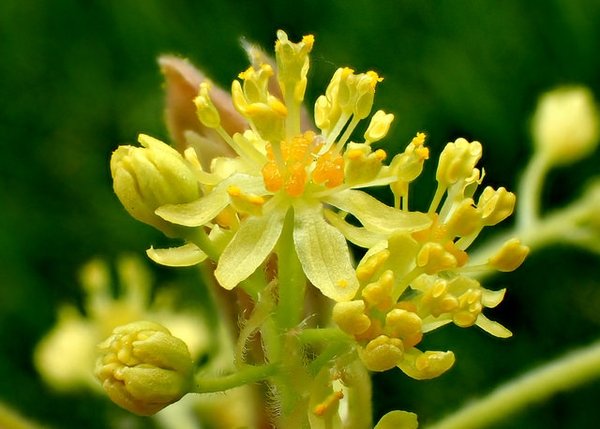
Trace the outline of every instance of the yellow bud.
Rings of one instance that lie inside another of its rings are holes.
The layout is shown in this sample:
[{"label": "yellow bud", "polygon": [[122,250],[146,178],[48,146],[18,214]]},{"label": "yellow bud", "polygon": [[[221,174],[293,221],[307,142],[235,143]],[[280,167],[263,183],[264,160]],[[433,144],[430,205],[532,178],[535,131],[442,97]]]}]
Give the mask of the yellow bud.
[{"label": "yellow bud", "polygon": [[512,214],[516,200],[516,196],[502,187],[496,190],[488,186],[483,191],[478,201],[477,207],[481,212],[483,224],[487,226],[492,226],[502,221]]},{"label": "yellow bud", "polygon": [[600,132],[598,111],[591,91],[584,87],[565,87],[556,89],[545,94],[540,99],[532,123],[532,133],[536,148],[544,154],[554,165],[562,165],[574,162],[593,152],[598,145]]},{"label": "yellow bud", "polygon": [[516,237],[505,242],[497,253],[488,260],[489,265],[502,272],[509,272],[514,270],[522,264],[529,252],[529,247],[522,244]]},{"label": "yellow bud", "polygon": [[384,138],[387,134],[389,130],[391,123],[394,118],[394,114],[387,114],[382,110],[378,110],[372,117],[368,127],[364,135],[365,141],[369,144],[376,142]]},{"label": "yellow bud", "polygon": [[365,310],[365,304],[363,300],[352,300],[354,301],[340,302],[336,303],[333,309],[332,317],[334,321],[343,331],[352,335],[358,335],[366,331],[370,327],[371,323],[369,317],[364,314]]},{"label": "yellow bud", "polygon": [[138,415],[152,415],[168,405],[177,401],[191,389],[193,380],[193,363],[186,344],[181,340],[171,335],[167,329],[157,323],[145,321],[140,321],[115,328],[112,336],[99,345],[101,354],[96,363],[95,374],[111,399],[118,405]]},{"label": "yellow bud", "polygon": [[359,351],[361,359],[369,371],[385,371],[394,367],[402,360],[404,353],[404,346],[401,340],[396,338],[390,338],[385,335],[381,335],[367,343],[365,348]]},{"label": "yellow bud", "polygon": [[197,200],[201,195],[195,173],[182,156],[174,149],[162,142],[146,135],[139,135],[139,141],[143,147],[121,146],[113,153],[110,164],[113,181],[113,189],[126,210],[136,219],[153,226],[169,236],[177,236],[178,227],[162,219],[155,214],[156,209],[167,204],[178,204],[191,202]]},{"label": "yellow bud", "polygon": [[448,143],[440,155],[436,175],[436,179],[441,185],[448,186],[454,184],[460,180],[464,180],[472,176],[475,167],[482,154],[482,147],[480,143],[476,141],[470,143],[463,138],[459,138],[453,143]]}]

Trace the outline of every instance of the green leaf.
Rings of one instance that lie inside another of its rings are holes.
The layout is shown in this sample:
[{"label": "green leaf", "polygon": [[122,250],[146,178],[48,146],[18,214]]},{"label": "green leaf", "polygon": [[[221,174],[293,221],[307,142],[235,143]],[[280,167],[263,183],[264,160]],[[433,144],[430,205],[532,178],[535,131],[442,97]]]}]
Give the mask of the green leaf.
[{"label": "green leaf", "polygon": [[294,209],[294,229],[293,233],[297,254],[307,278],[316,287],[326,296],[336,301],[346,301],[352,299],[358,289],[359,285],[351,260],[346,240],[340,231],[325,221],[321,204],[295,204]]},{"label": "green leaf", "polygon": [[387,413],[382,417],[374,428],[375,429],[418,429],[418,424],[417,415],[413,413],[399,410],[395,410]]},{"label": "green leaf", "polygon": [[409,232],[413,232],[427,228],[432,222],[430,217],[424,213],[404,211],[390,207],[364,192],[355,190],[346,190],[331,195],[324,199],[328,203],[338,208],[355,216],[367,229],[384,234],[389,234],[400,231]]},{"label": "green leaf", "polygon": [[215,276],[223,288],[230,290],[242,281],[249,277],[271,253],[282,231],[286,211],[275,209],[267,214],[257,217],[252,216],[245,219],[230,243],[226,247],[219,259],[218,265],[215,271]]},{"label": "green leaf", "polygon": [[161,265],[173,267],[183,267],[195,265],[204,261],[207,257],[207,255],[195,245],[191,243],[183,245],[184,246],[162,249],[156,249],[152,247],[146,251],[148,257],[153,261]]}]

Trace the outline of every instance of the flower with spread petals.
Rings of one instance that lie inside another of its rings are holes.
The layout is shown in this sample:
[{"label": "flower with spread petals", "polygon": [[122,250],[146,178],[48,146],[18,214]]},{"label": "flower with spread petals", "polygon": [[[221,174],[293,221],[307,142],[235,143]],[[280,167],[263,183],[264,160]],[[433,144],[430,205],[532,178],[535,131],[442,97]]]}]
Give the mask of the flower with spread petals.
[{"label": "flower with spread petals", "polygon": [[[251,275],[270,255],[281,236],[285,222],[290,222],[296,252],[308,280],[325,295],[337,301],[353,298],[359,286],[351,261],[345,234],[336,227],[334,217],[351,213],[368,231],[376,235],[399,230],[410,232],[426,228],[431,220],[423,213],[403,211],[386,205],[357,188],[384,185],[398,180],[395,172],[383,163],[387,155],[380,149],[372,150],[371,144],[385,136],[393,116],[380,111],[373,116],[362,144],[350,141],[351,136],[360,121],[370,115],[376,86],[381,79],[375,72],[357,73],[348,68],[341,68],[334,75],[325,93],[315,102],[316,131],[304,123],[302,106],[306,87],[310,53],[315,38],[306,35],[299,43],[291,43],[283,31],[277,33],[275,66],[259,55],[251,55],[255,61],[232,85],[232,104],[247,121],[248,130],[231,134],[224,126],[224,114],[217,102],[214,90],[208,82],[201,83],[195,102],[199,122],[219,135],[237,156],[212,159],[210,170],[196,174],[204,195],[192,202],[164,204],[154,212],[165,222],[206,231],[205,241],[192,240],[181,248],[163,249],[158,262],[174,265],[200,262],[190,253],[211,254],[218,262],[215,275],[221,286],[230,290]],[[274,90],[273,80],[280,86]]]},{"label": "flower with spread petals", "polygon": [[152,415],[184,396],[192,388],[193,374],[193,363],[186,344],[181,340],[171,335],[169,331],[161,325],[153,322],[139,321],[115,328],[112,336],[99,345],[101,355],[97,360],[95,373],[108,395],[116,404],[138,415]]}]

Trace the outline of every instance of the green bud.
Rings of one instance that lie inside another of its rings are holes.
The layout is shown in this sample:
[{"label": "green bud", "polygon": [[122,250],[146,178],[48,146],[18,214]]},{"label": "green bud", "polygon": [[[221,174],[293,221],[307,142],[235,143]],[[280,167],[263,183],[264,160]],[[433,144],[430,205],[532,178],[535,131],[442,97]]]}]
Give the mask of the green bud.
[{"label": "green bud", "polygon": [[195,173],[179,152],[162,142],[146,135],[139,135],[139,141],[143,147],[121,146],[113,153],[111,160],[111,169],[114,190],[124,207],[135,219],[153,226],[169,236],[177,236],[178,227],[163,220],[155,214],[155,210],[161,206],[168,204],[178,204],[191,202],[197,200],[201,195]]},{"label": "green bud", "polygon": [[99,345],[101,354],[96,363],[95,374],[113,402],[125,409],[139,415],[152,415],[168,405],[177,401],[191,390],[193,379],[193,363],[186,344],[181,339],[174,337],[164,326],[148,321],[140,321],[116,328],[108,339]]}]

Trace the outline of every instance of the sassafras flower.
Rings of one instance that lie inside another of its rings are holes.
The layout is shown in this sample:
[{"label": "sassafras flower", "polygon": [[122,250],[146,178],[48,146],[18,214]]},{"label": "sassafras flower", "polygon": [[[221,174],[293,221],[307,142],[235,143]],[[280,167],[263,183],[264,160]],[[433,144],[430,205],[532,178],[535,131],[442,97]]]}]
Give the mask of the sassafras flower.
[{"label": "sassafras flower", "polygon": [[[232,85],[232,104],[248,123],[248,131],[231,135],[223,124],[222,109],[216,104],[213,90],[208,82],[203,82],[195,101],[199,121],[204,127],[214,130],[238,156],[212,159],[210,170],[197,176],[205,192],[202,197],[191,203],[165,205],[155,210],[158,216],[169,223],[190,227],[208,228],[210,244],[219,247],[215,275],[221,286],[230,290],[251,275],[269,256],[280,238],[286,221],[292,223],[292,235],[297,254],[308,280],[325,295],[337,301],[352,299],[359,286],[351,261],[345,234],[330,221],[337,216],[333,208],[354,216],[366,230],[378,236],[398,231],[413,232],[427,227],[431,221],[425,214],[405,211],[389,207],[357,188],[388,184],[397,181],[397,173],[383,164],[387,154],[381,149],[372,150],[371,144],[385,136],[393,116],[380,111],[373,116],[362,143],[350,142],[351,135],[361,120],[368,117],[372,108],[376,84],[382,80],[375,72],[357,73],[348,68],[340,68],[334,75],[324,95],[318,98],[315,107],[316,130],[303,126],[302,109],[309,65],[309,55],[315,39],[307,35],[298,43],[291,43],[283,31],[279,31],[276,46],[276,71],[268,61],[257,62],[239,75]],[[179,248],[166,253],[161,263],[179,262],[187,252]],[[278,81],[280,91],[271,91],[273,79]],[[202,251],[209,253],[202,243],[194,242]],[[188,243],[187,251],[199,250]],[[198,262],[197,258],[190,257],[190,262]],[[260,61],[261,55],[250,55]]]}]

